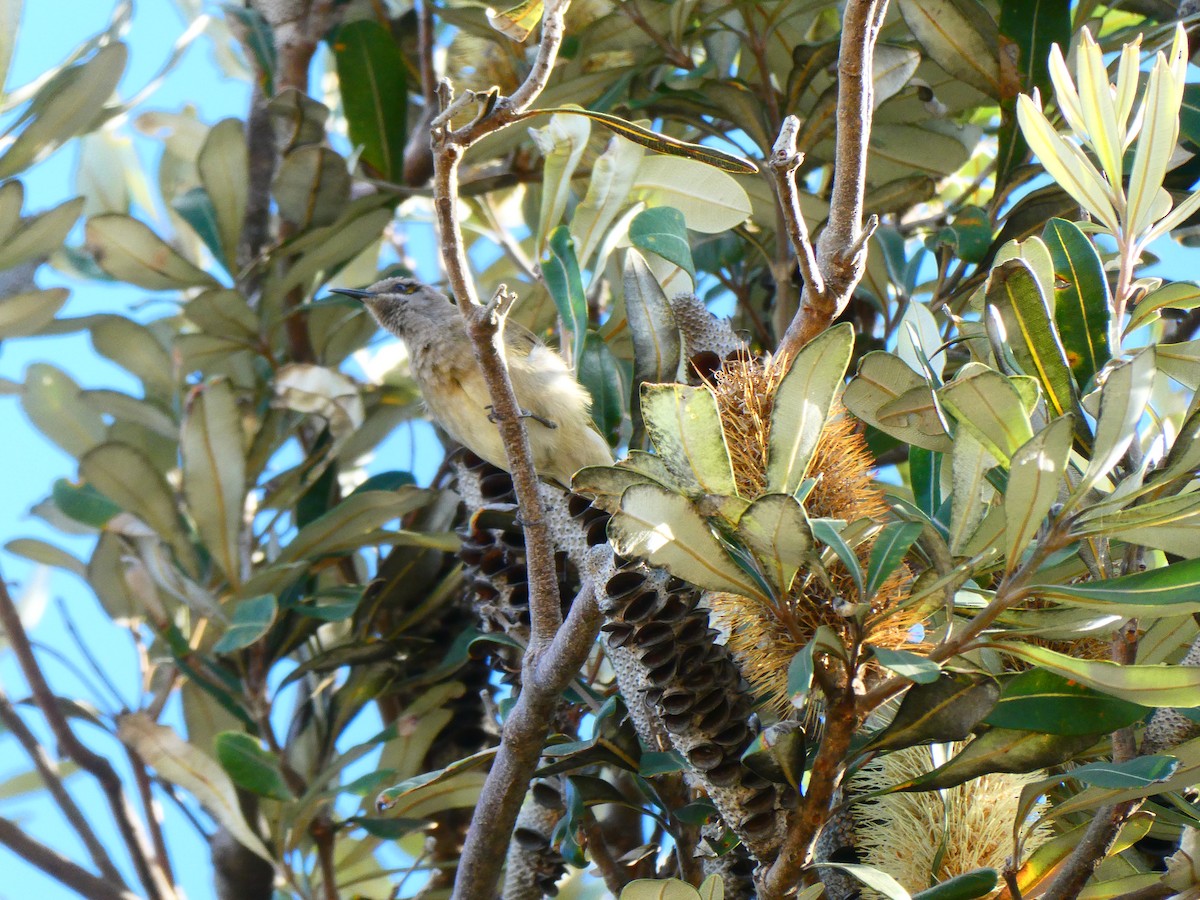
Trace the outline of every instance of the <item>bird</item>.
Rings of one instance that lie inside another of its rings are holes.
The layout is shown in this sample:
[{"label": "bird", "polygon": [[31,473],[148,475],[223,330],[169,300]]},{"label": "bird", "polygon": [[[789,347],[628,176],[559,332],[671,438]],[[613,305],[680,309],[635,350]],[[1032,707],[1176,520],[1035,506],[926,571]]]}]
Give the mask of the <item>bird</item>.
[{"label": "bird", "polygon": [[[488,462],[508,471],[509,465],[489,401],[489,394],[461,314],[446,294],[412,277],[391,277],[361,289],[335,288],[331,291],[360,300],[380,325],[407,345],[411,371],[430,414],[449,436]],[[591,398],[562,357],[529,330],[509,320],[502,329],[503,353],[521,414],[525,417],[535,470],[541,479],[569,489],[574,473],[587,466],[612,465],[613,457],[607,442],[595,428],[590,414]]]}]

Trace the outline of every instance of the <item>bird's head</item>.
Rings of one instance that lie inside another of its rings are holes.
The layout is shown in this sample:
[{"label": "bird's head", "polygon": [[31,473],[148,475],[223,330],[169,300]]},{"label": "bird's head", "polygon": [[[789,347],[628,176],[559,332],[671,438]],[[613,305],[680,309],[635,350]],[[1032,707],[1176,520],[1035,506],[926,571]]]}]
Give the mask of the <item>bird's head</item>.
[{"label": "bird's head", "polygon": [[427,324],[444,322],[449,318],[459,316],[446,294],[412,277],[400,276],[382,280],[365,289],[332,288],[331,292],[359,299],[384,328],[399,336],[404,337],[412,333],[414,329]]}]

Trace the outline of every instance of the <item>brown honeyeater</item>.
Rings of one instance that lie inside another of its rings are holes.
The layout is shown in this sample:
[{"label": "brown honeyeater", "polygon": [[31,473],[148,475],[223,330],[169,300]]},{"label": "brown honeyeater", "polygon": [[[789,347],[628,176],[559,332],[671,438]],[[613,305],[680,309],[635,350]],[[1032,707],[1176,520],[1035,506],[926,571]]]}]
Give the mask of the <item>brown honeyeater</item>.
[{"label": "brown honeyeater", "polygon": [[[382,327],[405,342],[410,355],[411,372],[431,414],[450,436],[487,461],[507,470],[508,464],[498,429],[491,415],[490,398],[461,315],[445,294],[413,278],[399,277],[379,281],[365,290],[332,289],[338,293],[360,299]],[[503,352],[516,398],[525,418],[535,469],[541,478],[568,487],[575,472],[586,466],[612,464],[612,452],[594,426],[590,415],[591,397],[578,382],[562,357],[527,329],[513,322],[503,323]]]}]

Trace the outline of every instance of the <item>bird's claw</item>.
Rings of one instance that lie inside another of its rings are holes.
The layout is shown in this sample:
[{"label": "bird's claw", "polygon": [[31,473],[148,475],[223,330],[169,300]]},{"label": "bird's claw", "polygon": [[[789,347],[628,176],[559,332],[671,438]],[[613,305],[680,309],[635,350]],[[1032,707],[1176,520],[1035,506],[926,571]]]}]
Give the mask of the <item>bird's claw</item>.
[{"label": "bird's claw", "polygon": [[[551,420],[537,414],[521,409],[518,418],[527,418],[538,422],[548,429],[555,429],[559,426]],[[488,410],[487,420],[493,424],[497,423],[499,419],[492,405],[488,405],[484,408]]]}]

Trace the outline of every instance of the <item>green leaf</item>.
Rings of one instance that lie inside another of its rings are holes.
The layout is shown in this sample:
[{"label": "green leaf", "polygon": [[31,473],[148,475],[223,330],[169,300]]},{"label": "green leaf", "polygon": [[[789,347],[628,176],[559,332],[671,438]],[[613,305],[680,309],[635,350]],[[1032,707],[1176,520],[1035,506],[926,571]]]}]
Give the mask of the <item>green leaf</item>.
[{"label": "green leaf", "polygon": [[846,873],[850,875],[875,891],[892,900],[911,900],[911,895],[891,876],[881,870],[868,865],[853,863],[829,862],[812,862],[813,867],[822,868],[833,868]]},{"label": "green leaf", "polygon": [[845,528],[843,523],[835,524],[833,520],[819,518],[815,518],[809,521],[813,538],[831,548],[850,574],[856,586],[859,595],[858,599],[862,600],[864,589],[864,581],[860,563],[856,554],[843,538],[840,532]]},{"label": "green leaf", "polygon": [[993,268],[989,276],[986,289],[987,302],[998,310],[1006,332],[1003,339],[1026,374],[1037,378],[1042,387],[1052,416],[1063,416],[1075,408],[1075,390],[1063,347],[1060,343],[1039,281],[1028,264],[1023,259],[1010,259]]},{"label": "green leaf", "polygon": [[1000,882],[996,869],[981,868],[948,879],[914,895],[912,900],[971,900],[989,896]]},{"label": "green leaf", "polygon": [[1073,415],[1063,415],[1053,421],[1013,454],[1005,495],[1006,535],[1006,571],[1011,572],[1019,564],[1026,547],[1038,534],[1047,515],[1064,485],[1063,477],[1073,440]]},{"label": "green leaf", "polygon": [[1069,500],[1068,506],[1080,500],[1119,462],[1137,435],[1136,427],[1146,408],[1153,387],[1156,369],[1155,347],[1151,346],[1140,351],[1128,361],[1113,368],[1106,378],[1100,396],[1100,406],[1091,458],[1088,467]]},{"label": "green leaf", "polygon": [[51,495],[55,505],[64,515],[91,528],[103,528],[113,516],[120,512],[120,507],[102,494],[89,484],[75,485],[63,479],[59,479],[54,482]]},{"label": "green leaf", "polygon": [[900,676],[919,684],[928,684],[936,682],[942,674],[939,665],[929,658],[911,652],[871,646],[872,653],[879,664]]},{"label": "green leaf", "polygon": [[69,290],[65,288],[53,288],[45,290],[36,290],[19,293],[0,299],[0,340],[7,338],[32,336],[38,334],[53,321],[68,299]]},{"label": "green leaf", "polygon": [[548,241],[551,256],[541,264],[547,288],[556,305],[559,315],[572,336],[572,359],[577,365],[582,355],[588,328],[588,307],[581,274],[569,228],[565,226],[559,226],[551,234]]},{"label": "green leaf", "polygon": [[203,188],[196,187],[174,198],[171,204],[172,209],[182,218],[213,255],[216,259],[221,259],[223,251],[220,241],[220,230],[215,209],[209,197]]},{"label": "green leaf", "polygon": [[1000,685],[992,678],[974,678],[962,674],[943,672],[937,680],[911,687],[904,696],[896,715],[888,726],[872,737],[865,749],[883,752],[927,743],[957,741],[966,738],[975,727],[994,707],[1000,694]]},{"label": "green leaf", "polygon": [[83,401],[78,384],[66,373],[49,364],[35,363],[27,369],[21,397],[22,408],[33,423],[47,438],[73,457],[79,457],[105,440],[106,429],[100,414]]},{"label": "green leaf", "polygon": [[275,563],[279,565],[301,560],[328,556],[358,548],[364,539],[376,536],[376,529],[424,505],[428,499],[429,494],[419,488],[397,491],[373,491],[355,494],[345,499],[332,509],[305,525],[283,549]]},{"label": "green leaf", "polygon": [[85,580],[88,578],[85,564],[75,556],[62,549],[47,542],[35,539],[19,538],[7,542],[3,547],[7,552],[33,561],[45,565],[61,569],[72,573]]},{"label": "green leaf", "polygon": [[1179,615],[1200,612],[1200,559],[1189,559],[1158,568],[1094,582],[1034,585],[1027,589],[1029,595],[1123,616]]},{"label": "green leaf", "polygon": [[610,114],[573,107],[552,107],[525,111],[518,116],[517,121],[539,115],[556,114],[582,115],[603,125],[626,139],[659,153],[695,160],[720,170],[738,174],[755,174],[758,170],[757,166],[747,159],[706,146],[686,142],[642,127]]},{"label": "green leaf", "polygon": [[752,203],[745,189],[737,179],[701,161],[659,156],[651,156],[643,159],[638,167],[632,188],[632,196],[643,201],[650,207],[671,207],[681,211],[689,230],[708,234],[724,233],[740,225],[752,212]]},{"label": "green leaf", "polygon": [[965,429],[957,437],[952,450],[951,468],[952,482],[951,509],[951,522],[948,531],[948,542],[952,553],[957,556],[966,555],[965,550],[988,512],[990,500],[996,491],[987,480],[987,474],[996,466],[996,460],[983,444]]},{"label": "green leaf", "polygon": [[602,247],[608,253],[612,241],[605,236],[614,237],[620,233],[622,226],[617,224],[619,215],[628,209],[631,202],[630,193],[645,156],[645,149],[620,137],[613,137],[604,152],[594,161],[584,200],[577,203],[571,216],[570,231],[576,243],[578,257],[582,265],[596,269],[602,268],[606,260],[599,257],[593,258]]},{"label": "green leaf", "polygon": [[791,362],[789,370],[778,386],[771,414],[767,475],[767,489],[774,492],[793,494],[803,481],[835,398],[842,387],[854,344],[854,331],[850,323],[840,323],[827,329],[803,347]]},{"label": "green leaf", "polygon": [[[856,375],[843,392],[842,403],[857,417],[886,433],[909,444],[932,451],[947,452],[954,446],[943,426],[937,411],[932,391],[927,382],[898,357],[884,351],[873,351],[861,357]],[[907,408],[890,416],[884,416],[890,404],[898,402],[905,397]],[[915,403],[907,402],[908,398],[915,398]]]},{"label": "green leaf", "polygon": [[993,98],[1001,98],[998,26],[985,6],[975,0],[899,0],[899,10],[914,37],[929,56],[951,75]]},{"label": "green leaf", "polygon": [[14,231],[0,244],[0,269],[13,268],[23,263],[45,258],[60,248],[67,235],[77,220],[84,204],[83,198],[77,198],[65,202],[43,213],[21,219]]},{"label": "green leaf", "polygon": [[165,478],[139,449],[122,443],[110,442],[91,449],[80,460],[80,474],[108,498],[147,524],[172,546],[185,566],[194,565],[195,556],[189,536],[183,527],[176,504],[174,493]]},{"label": "green leaf", "polygon": [[1106,695],[1046,670],[1033,669],[1009,679],[997,704],[984,720],[985,724],[1003,728],[1028,730],[1059,734],[1082,734],[1109,733],[1131,724],[1146,716],[1151,711],[1140,705]]},{"label": "green leaf", "polygon": [[[643,257],[634,250],[627,251],[624,272],[624,295],[626,316],[634,347],[634,364],[633,397],[639,399],[641,383],[662,383],[674,381],[679,367],[682,350],[681,336],[667,298]],[[635,436],[642,423],[640,406],[636,401],[633,405]]]},{"label": "green leaf", "polygon": [[254,794],[283,802],[294,800],[295,796],[288,787],[276,757],[262,748],[257,740],[250,735],[242,732],[224,731],[216,736],[214,744],[218,761],[236,785]]},{"label": "green leaf", "polygon": [[787,671],[787,690],[793,706],[799,709],[803,707],[811,690],[814,672],[814,661],[813,657],[816,646],[815,637],[795,654],[789,663]]},{"label": "green leaf", "polygon": [[985,259],[992,241],[992,225],[987,212],[978,206],[965,206],[955,215],[950,225],[935,236],[936,243],[949,245],[960,259],[968,262],[979,263]]},{"label": "green leaf", "polygon": [[659,457],[679,482],[691,486],[696,494],[728,495],[736,494],[736,485],[715,398],[706,388],[675,384],[643,384],[641,390],[641,410],[647,433]]},{"label": "green leaf", "polygon": [[[128,57],[128,48],[117,40],[102,47],[86,62],[61,70],[43,84],[31,104],[26,115],[10,126],[6,149],[0,157],[0,179],[7,179],[45,158],[69,139],[90,129],[100,123],[105,117],[105,104],[110,101],[125,68]],[[13,139],[12,134],[21,123],[25,127]]]},{"label": "green leaf", "polygon": [[614,550],[622,555],[642,558],[697,586],[739,594],[743,596],[766,600],[757,584],[730,559],[708,525],[686,498],[655,485],[639,484],[628,487],[622,498],[620,511],[611,519],[607,530]]},{"label": "green leaf", "polygon": [[1144,325],[1159,319],[1159,311],[1163,309],[1190,310],[1200,307],[1200,286],[1192,282],[1173,282],[1167,284],[1140,299],[1125,330],[1127,334]]},{"label": "green leaf", "polygon": [[407,67],[403,54],[390,33],[379,23],[371,19],[359,19],[338,28],[331,42],[335,57],[340,91],[351,143],[363,147],[360,158],[386,180],[395,183],[403,183],[403,154],[406,141]]},{"label": "green leaf", "polygon": [[214,287],[218,285],[211,276],[195,266],[164,242],[141,221],[121,214],[106,214],[90,218],[85,226],[87,246],[99,267],[115,278],[150,290],[175,290],[188,287]]},{"label": "green leaf", "polygon": [[1022,399],[1012,381],[994,370],[977,363],[969,363],[962,367],[954,380],[937,391],[938,398],[960,424],[969,430],[993,456],[1006,463],[1014,452],[1033,437],[1032,427]]},{"label": "green leaf", "polygon": [[280,214],[285,220],[305,229],[328,226],[334,223],[345,209],[350,198],[351,179],[344,159],[333,149],[319,145],[304,145],[291,150],[283,156],[272,184],[272,193],[277,202]]},{"label": "green leaf", "polygon": [[801,505],[791,494],[763,494],[754,500],[738,519],[736,535],[754,556],[766,577],[779,596],[787,595],[798,571],[811,552],[812,545],[807,518]]},{"label": "green leaf", "polygon": [[615,443],[624,414],[625,402],[620,364],[604,340],[592,330],[586,336],[583,352],[579,359],[578,370],[579,381],[588,391],[592,399],[591,415],[596,427],[610,444]]},{"label": "green leaf", "polygon": [[1172,706],[1186,708],[1200,707],[1200,667],[1161,665],[1121,665],[1111,661],[1077,659],[1037,645],[997,642],[989,645],[1005,653],[1110,695],[1149,707]]},{"label": "green leaf", "polygon": [[998,728],[991,728],[973,740],[953,758],[930,772],[894,786],[891,790],[902,792],[940,790],[953,787],[984,775],[995,773],[1025,774],[1067,762],[1094,745],[1099,735],[1063,735]]},{"label": "green leaf", "polygon": [[180,436],[184,493],[201,538],[234,587],[241,583],[243,569],[240,538],[242,531],[246,476],[241,417],[229,380],[219,380],[203,386],[194,393],[185,415]]},{"label": "green leaf", "polygon": [[1191,492],[1131,506],[1113,513],[1083,518],[1073,533],[1082,534],[1100,534],[1131,544],[1137,544],[1156,548],[1172,554],[1190,558],[1200,556],[1200,494]]},{"label": "green leaf", "polygon": [[1122,763],[1104,762],[1091,763],[1071,770],[1064,774],[1087,785],[1107,789],[1123,789],[1133,787],[1146,787],[1166,780],[1171,777],[1179,766],[1179,760],[1168,756],[1146,756],[1128,760]]},{"label": "green leaf", "polygon": [[265,96],[271,97],[275,96],[274,79],[277,66],[277,56],[274,40],[274,32],[270,25],[257,9],[245,7],[238,3],[227,2],[220,5],[226,14],[237,19],[245,34],[244,41],[254,57],[258,70],[264,82],[263,88]]},{"label": "green leaf", "polygon": [[695,280],[696,274],[683,214],[673,207],[661,206],[644,209],[629,223],[629,237],[633,245],[644,251],[657,254],[685,271]]},{"label": "green leaf", "polygon": [[275,618],[277,607],[276,597],[270,595],[262,595],[240,601],[233,612],[229,628],[216,643],[213,647],[213,652],[219,654],[231,653],[249,646],[265,635]]},{"label": "green leaf", "polygon": [[1043,238],[1053,258],[1055,275],[1054,296],[1054,317],[1068,363],[1079,386],[1085,386],[1111,357],[1110,331],[1111,299],[1107,280],[1099,254],[1087,236],[1074,223],[1058,218],[1051,218],[1044,227]]},{"label": "green leaf", "polygon": [[864,597],[868,601],[872,599],[889,576],[895,571],[923,530],[923,525],[919,523],[893,522],[885,525],[876,538],[872,546],[868,567]]},{"label": "green leaf", "polygon": [[518,43],[524,42],[538,25],[544,14],[544,0],[524,0],[517,5],[502,11],[489,8],[486,11],[487,20],[491,26],[510,39]]},{"label": "green leaf", "polygon": [[248,203],[250,178],[249,171],[249,155],[242,121],[230,118],[221,121],[211,128],[197,158],[197,167],[202,186],[213,207],[218,237],[218,251],[214,254],[224,262],[226,270],[234,275],[238,272],[237,252]]},{"label": "green leaf", "polygon": [[135,375],[145,386],[147,397],[173,398],[177,388],[174,376],[175,361],[151,329],[123,316],[107,315],[90,318],[90,333],[93,346],[98,353]]}]

